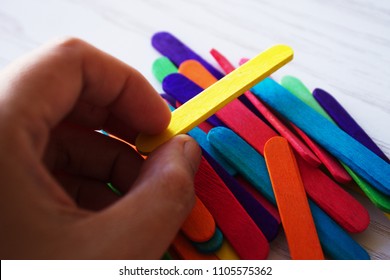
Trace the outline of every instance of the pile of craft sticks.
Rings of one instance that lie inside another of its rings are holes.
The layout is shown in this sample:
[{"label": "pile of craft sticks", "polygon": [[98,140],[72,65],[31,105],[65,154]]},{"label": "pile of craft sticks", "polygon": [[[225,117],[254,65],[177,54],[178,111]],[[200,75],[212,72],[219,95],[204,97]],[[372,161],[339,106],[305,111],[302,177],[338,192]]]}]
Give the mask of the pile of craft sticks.
[{"label": "pile of craft sticks", "polygon": [[[369,254],[349,235],[362,232],[368,227],[370,220],[367,210],[346,190],[346,186],[356,185],[376,206],[386,213],[390,213],[390,167],[388,158],[336,100],[326,91],[317,88],[311,93],[299,79],[287,75],[279,83],[268,77],[218,111],[204,122],[187,133],[199,143],[203,153],[201,164],[195,179],[196,205],[175,239],[167,256],[184,259],[267,259],[272,241],[284,230],[291,259],[370,259]],[[163,96],[173,110],[189,100],[234,70],[234,66],[215,49],[210,52],[225,73],[219,71],[169,32],[159,32],[152,37],[152,45],[162,55],[153,63],[153,73],[162,84]],[[246,63],[244,58],[239,64]]]}]

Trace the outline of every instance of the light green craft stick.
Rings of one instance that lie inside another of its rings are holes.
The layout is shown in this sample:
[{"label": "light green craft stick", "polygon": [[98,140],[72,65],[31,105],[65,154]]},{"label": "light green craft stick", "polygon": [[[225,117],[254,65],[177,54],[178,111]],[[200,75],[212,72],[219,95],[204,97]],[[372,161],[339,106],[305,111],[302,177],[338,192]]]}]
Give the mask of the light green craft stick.
[{"label": "light green craft stick", "polygon": [[170,74],[178,72],[177,68],[167,57],[163,56],[158,58],[153,62],[152,67],[152,71],[157,80],[161,83],[166,76]]},{"label": "light green craft stick", "polygon": [[276,45],[261,53],[214,84],[181,106],[172,113],[171,121],[166,130],[158,135],[151,135],[141,134],[137,136],[136,143],[137,149],[144,154],[150,153],[156,148],[176,135],[186,133],[193,128],[198,125],[233,100],[287,63],[293,59],[293,51],[290,47],[283,45]]}]

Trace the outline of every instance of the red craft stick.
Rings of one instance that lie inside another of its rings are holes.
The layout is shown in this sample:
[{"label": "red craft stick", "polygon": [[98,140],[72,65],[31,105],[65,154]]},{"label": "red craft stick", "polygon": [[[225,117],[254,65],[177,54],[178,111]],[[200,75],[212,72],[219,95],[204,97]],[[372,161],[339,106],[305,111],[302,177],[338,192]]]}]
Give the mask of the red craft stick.
[{"label": "red craft stick", "polygon": [[202,202],[197,196],[196,201],[194,207],[184,223],[181,228],[186,237],[195,242],[205,242],[211,239],[215,232],[216,227],[214,219],[208,210]]},{"label": "red craft stick", "polygon": [[300,129],[293,124],[291,122],[292,127],[300,136],[311,149],[317,156],[321,161],[335,180],[340,183],[345,184],[351,182],[352,178],[348,173],[336,159],[315,142],[309,137]]},{"label": "red craft stick", "polygon": [[292,259],[308,260],[309,259],[324,259],[323,254],[305,191],[294,155],[286,139],[282,137],[279,136],[271,138],[266,144],[264,154],[271,181],[286,237]]},{"label": "red craft stick", "polygon": [[233,195],[218,175],[204,158],[202,158],[199,169],[195,177],[195,189],[196,193],[209,210],[221,230],[241,259],[264,259],[268,256],[269,250],[269,246],[268,242],[260,230]]}]

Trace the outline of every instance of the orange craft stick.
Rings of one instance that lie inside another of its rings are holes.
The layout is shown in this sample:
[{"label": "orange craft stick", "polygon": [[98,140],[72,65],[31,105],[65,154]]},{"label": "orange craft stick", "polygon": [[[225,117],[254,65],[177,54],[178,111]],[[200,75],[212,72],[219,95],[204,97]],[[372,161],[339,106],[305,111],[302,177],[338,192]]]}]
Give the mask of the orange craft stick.
[{"label": "orange craft stick", "polygon": [[211,239],[215,233],[216,225],[214,219],[208,210],[199,198],[196,195],[196,200],[195,205],[190,214],[187,218],[181,228],[182,231],[189,240],[196,242],[205,242]]},{"label": "orange craft stick", "polygon": [[270,139],[265,145],[264,154],[271,181],[286,237],[290,253],[292,259],[299,259],[303,260],[314,259],[324,259],[324,257],[313,219],[311,213],[305,191],[299,171],[298,166],[293,153],[286,139],[279,136]]},{"label": "orange craft stick", "polygon": [[172,244],[172,247],[179,257],[185,260],[217,260],[219,259],[216,255],[212,253],[208,254],[201,253],[197,251],[193,245],[187,240],[185,236],[180,233],[178,233],[174,240]]},{"label": "orange craft stick", "polygon": [[204,72],[210,73],[204,67],[204,66],[197,61],[195,60],[187,60],[180,64],[178,71],[180,73],[188,78],[194,82],[202,88],[205,89],[217,81],[217,79],[212,75],[205,75]]}]

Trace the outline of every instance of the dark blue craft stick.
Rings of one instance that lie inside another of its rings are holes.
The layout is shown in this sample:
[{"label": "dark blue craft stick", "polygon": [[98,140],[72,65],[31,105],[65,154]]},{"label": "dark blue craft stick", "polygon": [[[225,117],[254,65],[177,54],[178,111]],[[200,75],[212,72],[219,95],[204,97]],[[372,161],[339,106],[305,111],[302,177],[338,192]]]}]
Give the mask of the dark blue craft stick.
[{"label": "dark blue craft stick", "polygon": [[202,253],[206,253],[206,254],[215,252],[221,248],[224,239],[223,234],[220,229],[216,226],[215,232],[212,238],[209,240],[205,242],[191,242],[196,249],[200,252]]},{"label": "dark blue craft stick", "polygon": [[313,96],[317,101],[336,123],[343,130],[358,141],[369,149],[390,164],[390,160],[369,136],[353,118],[342,106],[333,96],[324,90],[317,88],[313,92]]},{"label": "dark blue craft stick", "polygon": [[167,32],[159,32],[154,34],[152,38],[152,44],[154,48],[158,51],[164,56],[168,57],[178,68],[181,63],[187,60],[193,59],[198,61],[214,76],[218,79],[222,79],[223,74],[205,60],[182,42],[171,34]]},{"label": "dark blue craft stick", "polygon": [[268,210],[262,205],[244,188],[239,184],[235,178],[230,175],[206,152],[202,154],[224,182],[252,219],[263,233],[267,240],[271,241],[276,238],[280,228],[280,224]]},{"label": "dark blue craft stick", "polygon": [[[226,160],[235,167],[240,174],[245,178],[272,203],[276,206],[276,202],[271,183],[269,177],[264,158],[246,142],[230,129],[222,127],[216,127],[209,131],[208,135],[208,139],[212,145],[224,155]],[[368,259],[370,258],[367,252],[339,226],[324,212],[309,199],[309,203],[320,241],[325,254],[333,259]]]},{"label": "dark blue craft stick", "polygon": [[323,147],[330,153],[353,170],[379,191],[390,196],[390,165],[385,161],[330,121],[322,116],[304,103],[279,84],[269,78],[268,77],[251,89],[252,92],[270,106],[292,122]]},{"label": "dark blue craft stick", "polygon": [[[203,91],[203,89],[189,79],[183,75],[179,73],[173,73],[164,78],[162,85],[164,91],[182,104],[186,102],[192,98],[196,95]],[[207,121],[214,126],[224,126],[224,124],[214,115],[207,119]]]},{"label": "dark blue craft stick", "polygon": [[176,99],[175,99],[171,96],[165,93],[162,93],[160,94],[163,99],[170,105],[173,107],[176,107]]}]

